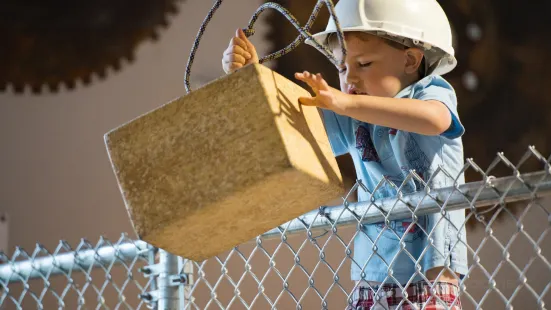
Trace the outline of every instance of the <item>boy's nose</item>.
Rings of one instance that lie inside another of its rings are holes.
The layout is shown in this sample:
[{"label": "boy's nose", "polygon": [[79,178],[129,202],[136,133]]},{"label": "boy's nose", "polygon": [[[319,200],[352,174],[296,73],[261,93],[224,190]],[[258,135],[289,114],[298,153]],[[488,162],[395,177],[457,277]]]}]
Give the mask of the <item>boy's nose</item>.
[{"label": "boy's nose", "polygon": [[346,84],[351,85],[357,84],[358,81],[359,83],[359,79],[358,77],[354,72],[353,70],[347,70],[345,73],[345,80]]},{"label": "boy's nose", "polygon": [[349,65],[347,69],[344,73],[344,80],[347,84],[352,85],[358,82],[359,80],[357,73],[356,75],[356,71],[354,68],[350,68],[350,66]]}]

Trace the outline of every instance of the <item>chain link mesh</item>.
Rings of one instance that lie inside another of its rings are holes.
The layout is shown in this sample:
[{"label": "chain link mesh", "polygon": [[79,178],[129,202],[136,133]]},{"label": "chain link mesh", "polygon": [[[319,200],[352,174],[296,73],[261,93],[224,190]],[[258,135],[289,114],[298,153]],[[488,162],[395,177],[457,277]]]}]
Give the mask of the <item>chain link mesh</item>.
[{"label": "chain link mesh", "polygon": [[[551,157],[546,159],[531,146],[518,164],[514,166],[501,152],[487,170],[482,170],[472,159],[468,159],[462,172],[477,172],[483,181],[460,185],[456,183],[457,177],[450,175],[442,168],[433,174],[446,174],[455,186],[435,190],[425,183],[425,190],[411,195],[402,195],[399,186],[397,199],[373,200],[366,203],[351,203],[350,199],[355,191],[368,191],[359,181],[343,200],[343,207],[322,207],[318,211],[302,216],[226,253],[202,262],[186,261],[187,269],[193,269],[195,282],[188,284],[189,293],[184,309],[346,309],[356,284],[350,279],[350,265],[359,263],[354,261],[352,248],[355,235],[361,233],[360,223],[385,223],[381,233],[389,231],[398,236],[397,228],[387,225],[394,219],[409,218],[437,212],[444,214],[452,210],[469,209],[465,222],[457,231],[465,230],[469,221],[474,221],[475,233],[468,233],[468,240],[457,239],[467,246],[469,262],[468,274],[459,281],[463,309],[510,309],[514,303],[522,309],[544,309],[545,301],[550,302],[551,270],[551,243],[548,236],[551,225],[551,199],[545,200],[545,196],[551,194]],[[529,160],[538,162],[542,170],[534,173],[523,173],[522,166]],[[511,171],[508,177],[497,178],[491,174],[502,164]],[[412,282],[400,283],[393,277],[392,268],[387,268],[388,280],[407,287]],[[415,261],[414,255],[408,252],[401,241],[400,251]],[[424,182],[413,170],[408,177]],[[387,180],[383,180],[370,195],[374,196]],[[423,231],[425,238],[431,238],[432,231]],[[410,301],[404,298],[400,306],[410,305]],[[413,227],[402,227],[407,231]]]},{"label": "chain link mesh", "polygon": [[[543,309],[551,300],[551,263],[551,244],[549,234],[551,225],[551,187],[551,157],[545,158],[531,146],[516,166],[500,152],[488,169],[483,170],[471,159],[467,160],[463,171],[480,175],[481,181],[457,185],[457,176],[448,175],[443,167],[433,174],[446,174],[454,185],[446,188],[431,188],[427,181],[423,191],[405,195],[398,186],[396,198],[355,203],[350,200],[356,191],[368,191],[359,181],[343,199],[343,206],[323,207],[295,219],[225,253],[202,262],[195,262],[167,254],[155,265],[155,249],[141,241],[131,241],[124,235],[114,244],[102,238],[94,245],[83,239],[75,249],[62,240],[52,253],[39,244],[31,254],[18,247],[10,258],[2,253],[0,267],[1,309],[134,309],[155,308],[156,301],[171,294],[159,291],[157,275],[164,273],[166,288],[174,292],[180,302],[165,302],[166,309],[346,309],[356,285],[350,278],[350,264],[358,264],[353,257],[353,240],[363,223],[382,223],[382,230],[399,236],[399,229],[409,231],[417,217],[438,212],[444,214],[453,210],[468,209],[465,222],[457,231],[469,228],[467,240],[457,239],[466,245],[469,258],[467,275],[459,281],[463,309],[513,309]],[[393,260],[388,262],[387,280],[406,287],[412,283],[401,283],[393,277]],[[413,218],[409,227],[392,227],[391,221],[399,218]],[[523,171],[527,161],[537,162],[540,167],[537,172]],[[400,252],[414,260],[416,256],[409,253],[400,240]],[[504,168],[510,172],[497,177],[493,174]],[[413,170],[408,177],[424,182]],[[430,239],[432,232],[421,229],[423,236]],[[404,298],[399,305],[410,306],[410,301]],[[373,198],[382,185],[370,193]],[[380,234],[372,243],[377,244]],[[416,274],[424,276],[419,269]]]},{"label": "chain link mesh", "polygon": [[95,245],[83,239],[74,250],[67,242],[61,241],[52,253],[39,243],[31,254],[20,247],[16,249],[11,258],[1,254],[0,279],[1,296],[0,301],[1,309],[142,309],[149,307],[146,301],[137,297],[152,288],[152,280],[137,271],[142,267],[149,265],[152,258],[153,249],[143,242],[130,240],[124,235],[114,244],[102,237]]}]

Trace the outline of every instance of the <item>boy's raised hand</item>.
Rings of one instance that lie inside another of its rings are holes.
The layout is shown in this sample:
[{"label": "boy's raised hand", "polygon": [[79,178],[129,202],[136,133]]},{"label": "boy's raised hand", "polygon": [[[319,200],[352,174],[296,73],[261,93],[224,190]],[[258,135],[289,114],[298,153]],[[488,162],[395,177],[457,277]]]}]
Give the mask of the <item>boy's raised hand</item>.
[{"label": "boy's raised hand", "polygon": [[315,94],[315,97],[300,97],[299,102],[304,105],[309,106],[314,106],[325,109],[331,110],[339,114],[344,114],[345,107],[349,104],[350,95],[344,93],[334,88],[330,87],[320,74],[312,74],[306,71],[302,73],[295,73],[295,78],[306,83],[311,87]]},{"label": "boy's raised hand", "polygon": [[224,71],[228,74],[246,65],[253,63],[259,63],[259,59],[256,50],[254,46],[248,39],[242,30],[243,29],[238,29],[234,37],[230,41],[228,48],[224,51],[222,60],[222,64]]}]

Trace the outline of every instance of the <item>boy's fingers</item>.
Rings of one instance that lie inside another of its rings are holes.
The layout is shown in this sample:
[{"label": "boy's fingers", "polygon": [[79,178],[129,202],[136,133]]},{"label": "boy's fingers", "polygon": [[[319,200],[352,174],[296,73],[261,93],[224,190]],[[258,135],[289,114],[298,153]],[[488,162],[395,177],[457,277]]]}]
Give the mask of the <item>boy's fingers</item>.
[{"label": "boy's fingers", "polygon": [[316,94],[317,92],[317,87],[315,83],[310,79],[306,79],[305,81],[310,88],[312,88],[312,89]]},{"label": "boy's fingers", "polygon": [[242,39],[238,37],[233,37],[230,41],[230,42],[229,46],[237,46],[241,47],[244,51],[247,51],[247,47],[248,49],[246,42]]},{"label": "boy's fingers", "polygon": [[304,75],[306,74],[302,73],[297,72],[296,74],[295,72],[295,77],[300,80],[302,81],[306,81],[308,78]]},{"label": "boy's fingers", "polygon": [[320,73],[317,73],[315,76],[317,82],[321,84],[322,81],[324,80]]},{"label": "boy's fingers", "polygon": [[235,64],[239,64],[241,66],[245,65],[244,64],[244,63],[237,61],[233,61],[229,59],[224,58],[222,61],[223,64],[230,66],[234,66]]},{"label": "boy's fingers", "polygon": [[319,84],[319,80],[318,75],[312,75],[312,80],[317,84]]},{"label": "boy's fingers", "polygon": [[317,75],[312,74],[308,72],[307,73],[309,77],[307,82],[310,87],[317,93],[320,87],[320,83],[318,78]]},{"label": "boy's fingers", "polygon": [[242,29],[239,28],[236,33],[238,38],[242,40],[246,45],[246,51],[252,56],[248,57],[248,58],[252,60],[254,62],[259,62],[257,54],[256,49],[252,43],[250,41],[245,34]]},{"label": "boy's fingers", "polygon": [[310,79],[312,78],[312,74],[311,73],[307,71],[302,71],[304,72],[298,72],[297,71],[296,76],[299,76]]},{"label": "boy's fingers", "polygon": [[252,54],[256,54],[256,51],[254,46],[247,37],[241,28],[240,27],[237,31],[237,37],[243,41],[246,45],[246,49]]},{"label": "boy's fingers", "polygon": [[234,45],[230,47],[225,51],[225,55],[238,54],[242,55],[247,58],[251,58],[253,56],[239,45]]},{"label": "boy's fingers", "polygon": [[243,55],[232,53],[233,54],[228,54],[224,55],[223,60],[226,62],[235,62],[242,63],[242,64],[246,63],[246,59]]},{"label": "boy's fingers", "polygon": [[243,40],[245,42],[249,41],[248,40],[248,39],[244,32],[241,28],[238,28],[236,32],[236,36]]},{"label": "boy's fingers", "polygon": [[318,91],[318,87],[317,83],[313,80],[312,76],[306,76],[307,74],[307,72],[303,73],[298,73],[295,75],[297,79],[302,81],[306,83],[313,91],[317,93]]},{"label": "boy's fingers", "polygon": [[257,55],[256,49],[255,48],[253,44],[248,40],[246,41],[247,45],[247,49],[249,53],[250,52],[251,55]]},{"label": "boy's fingers", "polygon": [[243,64],[235,62],[231,62],[229,66],[229,69],[232,71],[234,71],[238,69],[243,67]]},{"label": "boy's fingers", "polygon": [[235,58],[229,54],[224,54],[222,59],[223,63],[230,63],[234,60],[231,59]]},{"label": "boy's fingers", "polygon": [[309,97],[300,97],[299,99],[299,103],[306,106],[317,106],[315,98]]},{"label": "boy's fingers", "polygon": [[309,79],[305,77],[302,73],[296,73],[295,77],[299,80],[304,82],[307,83],[308,83]]},{"label": "boy's fingers", "polygon": [[320,87],[321,85],[320,89],[327,90],[331,89],[330,88],[328,84],[321,76],[321,74],[318,74],[320,78]]},{"label": "boy's fingers", "polygon": [[310,73],[306,71],[302,72],[304,73],[297,73],[297,78],[298,78],[303,81],[308,83],[312,81],[312,77]]},{"label": "boy's fingers", "polygon": [[322,74],[318,73],[314,75],[313,74],[313,78],[316,83],[318,87],[318,88],[322,89],[323,88],[328,87],[328,85],[321,75]]}]

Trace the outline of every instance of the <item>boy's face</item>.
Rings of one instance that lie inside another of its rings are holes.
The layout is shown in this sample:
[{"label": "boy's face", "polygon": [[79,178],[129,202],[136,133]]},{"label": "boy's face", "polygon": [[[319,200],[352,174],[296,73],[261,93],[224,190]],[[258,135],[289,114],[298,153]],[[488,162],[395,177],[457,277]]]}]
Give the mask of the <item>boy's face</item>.
[{"label": "boy's face", "polygon": [[[343,92],[351,94],[364,94],[383,97],[394,97],[398,92],[418,78],[416,70],[412,71],[411,65],[415,60],[412,56],[411,49],[400,49],[390,45],[384,39],[367,33],[355,32],[347,32],[345,36],[347,47],[347,55],[345,61],[345,67],[339,68],[340,86]],[[339,62],[343,56],[339,45],[332,51]],[[411,77],[413,72],[416,77]]]}]

